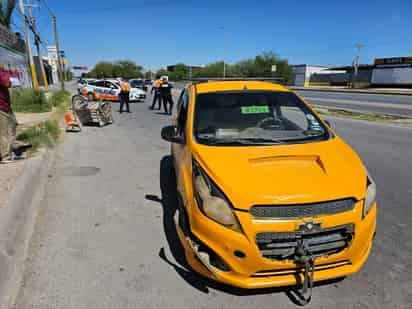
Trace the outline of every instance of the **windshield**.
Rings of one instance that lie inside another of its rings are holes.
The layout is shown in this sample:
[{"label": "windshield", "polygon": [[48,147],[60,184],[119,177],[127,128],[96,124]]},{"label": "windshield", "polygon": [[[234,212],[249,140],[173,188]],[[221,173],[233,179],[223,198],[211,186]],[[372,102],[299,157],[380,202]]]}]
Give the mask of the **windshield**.
[{"label": "windshield", "polygon": [[328,139],[330,136],[328,131],[310,110],[294,93],[288,92],[262,91],[244,91],[240,92],[223,92],[200,94],[196,98],[194,133],[196,140],[200,143],[210,145],[247,145],[254,144],[259,145],[293,143],[300,143]]},{"label": "windshield", "polygon": [[139,80],[132,80],[130,83],[131,87],[135,87],[144,85],[143,84],[143,81]]}]

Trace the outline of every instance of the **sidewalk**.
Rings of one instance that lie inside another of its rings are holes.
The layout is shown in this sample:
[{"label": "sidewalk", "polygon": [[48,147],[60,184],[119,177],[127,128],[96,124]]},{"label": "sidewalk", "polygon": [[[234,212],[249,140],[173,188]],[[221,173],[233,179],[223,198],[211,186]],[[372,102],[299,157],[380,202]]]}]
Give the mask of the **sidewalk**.
[{"label": "sidewalk", "polygon": [[[7,164],[0,164],[0,208],[5,207],[8,203],[10,195],[18,177],[22,174],[26,161],[25,159],[21,161],[17,161],[13,163]],[[43,122],[51,116],[53,112],[46,113],[15,113],[18,123],[17,131],[19,133],[28,128],[34,126]]]},{"label": "sidewalk", "polygon": [[288,88],[293,90],[308,91],[334,92],[349,93],[375,94],[386,95],[407,95],[412,96],[412,89],[404,88],[365,88],[363,89],[359,88],[355,89],[343,87],[332,87],[320,86],[298,87],[292,86]]}]

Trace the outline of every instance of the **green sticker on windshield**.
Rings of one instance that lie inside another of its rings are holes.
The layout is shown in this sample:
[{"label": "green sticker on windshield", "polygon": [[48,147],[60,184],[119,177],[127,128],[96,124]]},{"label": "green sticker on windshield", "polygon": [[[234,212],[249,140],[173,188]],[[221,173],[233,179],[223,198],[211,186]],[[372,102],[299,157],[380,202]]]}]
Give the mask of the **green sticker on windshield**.
[{"label": "green sticker on windshield", "polygon": [[255,114],[266,113],[270,113],[270,111],[269,106],[242,106],[241,109],[241,113],[244,114]]}]

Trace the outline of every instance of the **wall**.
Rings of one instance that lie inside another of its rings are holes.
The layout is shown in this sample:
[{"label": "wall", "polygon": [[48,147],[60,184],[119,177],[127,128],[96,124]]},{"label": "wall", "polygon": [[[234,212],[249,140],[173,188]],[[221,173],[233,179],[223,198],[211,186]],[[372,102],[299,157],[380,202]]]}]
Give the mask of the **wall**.
[{"label": "wall", "polygon": [[392,67],[394,68],[374,68],[372,76],[372,84],[376,85],[395,86],[403,86],[412,87],[412,67],[396,67],[398,68]]}]

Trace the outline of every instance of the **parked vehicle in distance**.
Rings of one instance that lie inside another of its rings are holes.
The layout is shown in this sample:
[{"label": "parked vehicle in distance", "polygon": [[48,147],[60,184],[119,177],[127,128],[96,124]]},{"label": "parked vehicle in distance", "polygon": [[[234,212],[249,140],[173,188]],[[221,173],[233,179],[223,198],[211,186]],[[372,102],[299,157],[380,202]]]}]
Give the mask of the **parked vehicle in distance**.
[{"label": "parked vehicle in distance", "polygon": [[377,212],[375,183],[358,156],[315,111],[312,107],[296,94],[283,86],[261,81],[240,80],[236,81],[210,81],[189,83],[181,93],[177,108],[177,114],[173,125],[162,129],[162,138],[171,143],[171,153],[177,185],[178,222],[176,227],[188,262],[193,269],[204,276],[233,286],[250,289],[302,284],[312,276],[315,282],[346,276],[358,272],[369,256],[375,233]]},{"label": "parked vehicle in distance", "polygon": [[140,89],[146,92],[148,90],[148,86],[145,84],[144,80],[140,79],[131,79],[130,81],[129,79],[129,83],[131,87],[131,88],[135,88]]},{"label": "parked vehicle in distance", "polygon": [[[100,99],[114,101],[119,101],[120,85],[117,80],[95,80],[97,81],[90,82],[85,86],[81,88],[81,93],[85,96],[90,100]],[[146,98],[146,94],[143,90],[136,88],[131,88],[130,93],[130,101],[144,101]]]}]

